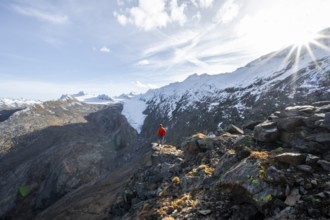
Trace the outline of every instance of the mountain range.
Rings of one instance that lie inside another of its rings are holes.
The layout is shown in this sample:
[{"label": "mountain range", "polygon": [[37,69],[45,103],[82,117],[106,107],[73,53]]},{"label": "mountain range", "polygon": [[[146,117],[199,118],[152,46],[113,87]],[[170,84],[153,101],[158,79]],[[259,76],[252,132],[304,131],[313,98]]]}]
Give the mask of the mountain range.
[{"label": "mountain range", "polygon": [[[173,83],[158,89],[154,89],[142,94],[131,94],[112,97],[105,95],[92,95],[81,92],[71,95],[63,95],[60,99],[47,102],[4,99],[0,99],[0,172],[1,176],[0,187],[0,219],[104,219],[121,215],[113,213],[113,205],[119,204],[117,195],[121,194],[133,175],[144,165],[157,166],[154,162],[150,164],[150,156],[153,152],[149,144],[156,140],[156,130],[161,122],[167,129],[166,144],[178,146],[193,134],[202,133],[209,137],[216,137],[233,128],[233,124],[243,129],[246,133],[251,134],[256,125],[261,123],[276,111],[283,111],[287,106],[303,105],[330,100],[330,28],[320,32],[321,36],[316,43],[306,46],[293,46],[264,56],[231,73],[192,75],[182,82]],[[318,115],[316,120],[327,117]],[[322,152],[329,152],[322,148]],[[281,142],[284,139],[275,139]]]}]

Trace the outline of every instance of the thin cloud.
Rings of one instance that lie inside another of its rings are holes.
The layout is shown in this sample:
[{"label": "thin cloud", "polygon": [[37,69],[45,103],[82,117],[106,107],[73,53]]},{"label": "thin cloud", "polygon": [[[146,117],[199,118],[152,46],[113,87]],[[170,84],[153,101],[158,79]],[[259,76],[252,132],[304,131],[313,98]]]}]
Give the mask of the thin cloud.
[{"label": "thin cloud", "polygon": [[198,0],[199,6],[202,8],[208,8],[212,6],[213,4],[213,0]]},{"label": "thin cloud", "polygon": [[138,88],[149,89],[154,89],[158,88],[158,86],[153,84],[151,84],[143,83],[139,81],[135,81],[134,83]]},{"label": "thin cloud", "polygon": [[198,34],[197,32],[191,31],[184,31],[170,35],[165,34],[161,32],[159,32],[164,39],[162,42],[157,42],[157,45],[154,45],[149,47],[144,50],[143,55],[151,55],[153,54],[162,52],[182,46],[193,40]]},{"label": "thin cloud", "polygon": [[145,59],[140,61],[136,64],[143,66],[144,65],[149,65],[150,64],[149,60]]},{"label": "thin cloud", "polygon": [[168,24],[173,23],[178,23],[181,27],[185,23],[187,19],[185,13],[186,4],[179,5],[176,0],[152,0],[154,1],[146,0],[139,0],[139,4],[137,7],[127,8],[123,11],[127,11],[126,13],[122,13],[114,12],[113,15],[122,26],[126,26],[128,24],[134,25],[139,28],[145,31],[149,31],[160,28],[165,28]]},{"label": "thin cloud", "polygon": [[110,49],[108,47],[104,46],[101,48],[100,47],[100,52],[105,53],[109,53],[110,51]]},{"label": "thin cloud", "polygon": [[216,21],[224,24],[228,23],[231,21],[238,15],[239,11],[239,5],[234,1],[236,0],[227,0],[219,10],[216,17]]},{"label": "thin cloud", "polygon": [[62,24],[67,24],[69,20],[68,16],[54,13],[54,12],[39,9],[32,7],[25,6],[27,7],[25,7],[17,5],[14,5],[13,8],[17,13],[27,16],[33,17],[41,21],[49,22],[55,24],[61,25]]}]

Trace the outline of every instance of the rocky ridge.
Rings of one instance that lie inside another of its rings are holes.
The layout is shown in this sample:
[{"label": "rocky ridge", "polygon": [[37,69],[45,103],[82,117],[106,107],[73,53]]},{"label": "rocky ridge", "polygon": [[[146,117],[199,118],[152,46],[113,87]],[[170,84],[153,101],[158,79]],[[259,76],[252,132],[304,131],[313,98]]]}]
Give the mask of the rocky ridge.
[{"label": "rocky ridge", "polygon": [[0,219],[34,219],[37,214],[53,205],[67,195],[86,185],[91,185],[106,176],[110,176],[118,165],[117,161],[121,160],[122,150],[130,147],[132,143],[136,143],[137,133],[129,124],[121,112],[123,108],[121,104],[107,106],[103,105],[88,105],[70,97],[63,97],[63,99],[37,104],[15,113],[6,120],[0,123],[0,144],[1,148],[0,169]]},{"label": "rocky ridge", "polygon": [[317,102],[312,105],[288,107],[283,110],[270,115],[268,119],[251,129],[245,129],[245,134],[235,126],[231,127],[230,132],[224,132],[214,137],[198,134],[186,139],[179,147],[169,145],[161,146],[153,145],[153,151],[150,156],[149,163],[133,176],[124,189],[124,193],[118,196],[115,203],[110,207],[108,219],[246,219],[330,219],[330,176],[329,172],[330,132],[329,122],[330,108],[330,102]]}]

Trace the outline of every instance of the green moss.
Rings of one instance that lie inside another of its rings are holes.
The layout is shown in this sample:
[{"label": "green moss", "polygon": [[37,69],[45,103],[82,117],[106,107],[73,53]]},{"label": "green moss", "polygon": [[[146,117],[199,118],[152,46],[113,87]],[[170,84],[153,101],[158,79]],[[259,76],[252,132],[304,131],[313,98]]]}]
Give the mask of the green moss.
[{"label": "green moss", "polygon": [[30,187],[26,186],[20,186],[19,189],[19,194],[23,197],[25,197],[29,195],[31,191]]},{"label": "green moss", "polygon": [[187,173],[187,176],[197,176],[198,174],[198,170],[197,169],[193,169],[193,170]]},{"label": "green moss", "polygon": [[271,194],[267,194],[263,199],[264,202],[267,203],[271,201],[272,199],[272,195]]},{"label": "green moss", "polygon": [[247,175],[249,176],[247,176],[249,182],[254,185],[258,185],[259,183],[259,179],[252,176]]}]

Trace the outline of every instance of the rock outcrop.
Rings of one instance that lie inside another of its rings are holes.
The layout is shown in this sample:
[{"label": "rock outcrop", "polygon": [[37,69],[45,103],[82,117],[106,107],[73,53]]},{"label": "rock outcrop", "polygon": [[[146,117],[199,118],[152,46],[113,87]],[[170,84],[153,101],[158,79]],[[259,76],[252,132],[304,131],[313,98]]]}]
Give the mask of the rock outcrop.
[{"label": "rock outcrop", "polygon": [[[280,141],[283,145],[283,147],[292,148],[300,152],[313,154],[321,156],[328,160],[329,160],[330,150],[330,130],[327,125],[329,120],[326,117],[330,111],[330,104],[327,102],[318,102],[313,105],[303,106],[287,107],[284,111],[276,112],[270,116],[268,120],[256,126],[254,130],[254,136],[257,141],[268,142]],[[272,124],[271,130],[268,126],[263,126]]]},{"label": "rock outcrop", "polygon": [[[160,147],[154,145],[152,154],[147,165],[141,168],[139,172],[135,173],[109,210],[108,219],[271,219],[330,219],[330,209],[329,144],[330,130],[325,126],[326,122],[325,115],[330,111],[326,103],[314,103],[314,106],[297,106],[287,108],[270,116],[268,121],[257,125],[253,136],[246,134],[237,134],[223,133],[219,136],[213,137],[201,134],[197,134],[189,138],[179,147],[168,145]],[[268,134],[271,129],[272,136],[260,135],[260,133]]]}]

